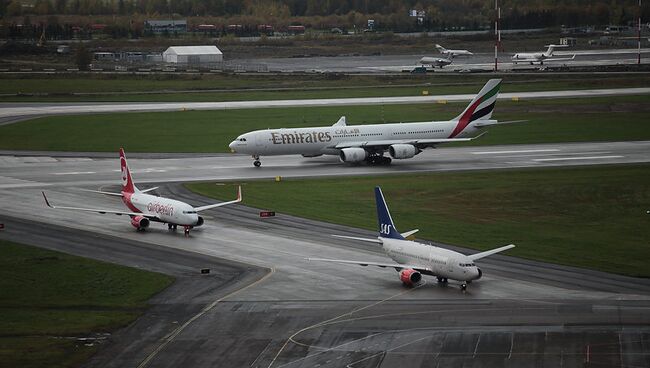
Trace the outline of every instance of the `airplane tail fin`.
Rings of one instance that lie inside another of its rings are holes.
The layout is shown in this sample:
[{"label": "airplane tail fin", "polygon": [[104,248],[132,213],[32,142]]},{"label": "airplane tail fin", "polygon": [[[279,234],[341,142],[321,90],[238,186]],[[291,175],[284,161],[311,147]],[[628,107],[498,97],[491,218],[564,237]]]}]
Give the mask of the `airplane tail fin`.
[{"label": "airplane tail fin", "polygon": [[135,185],[132,178],[127,162],[123,148],[120,148],[119,152],[120,154],[121,177],[122,181],[122,192],[132,193],[139,191]]},{"label": "airplane tail fin", "polygon": [[394,224],[392,219],[387,205],[380,187],[376,186],[375,189],[375,194],[377,211],[379,231],[379,236],[383,238],[390,238],[404,240],[404,237],[399,233]]},{"label": "airplane tail fin", "polygon": [[472,122],[478,120],[487,120],[491,118],[499,91],[502,79],[490,79],[461,114],[453,120],[459,121],[449,138],[452,138],[459,134]]},{"label": "airplane tail fin", "polygon": [[435,48],[441,53],[442,53],[443,55],[446,50],[445,48],[438,44],[435,44]]},{"label": "airplane tail fin", "polygon": [[556,45],[552,44],[548,45],[547,51],[544,54],[545,57],[549,58],[553,56],[554,48],[555,50]]}]

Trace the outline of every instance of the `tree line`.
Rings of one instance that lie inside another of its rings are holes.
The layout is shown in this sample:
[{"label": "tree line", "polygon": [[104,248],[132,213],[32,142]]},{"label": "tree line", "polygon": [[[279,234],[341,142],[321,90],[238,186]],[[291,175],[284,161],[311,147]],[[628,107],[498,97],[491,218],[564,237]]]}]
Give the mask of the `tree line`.
[{"label": "tree line", "polygon": [[[493,26],[495,14],[493,1],[482,0],[168,0],[35,0],[26,7],[24,0],[0,0],[0,14],[5,24],[20,24],[20,16],[46,17],[51,16],[87,16],[90,23],[99,21],[109,24],[128,19],[145,17],[151,19],[187,18],[190,24],[241,24],[252,27],[262,23],[281,27],[291,24],[301,24],[313,29],[326,29],[335,27],[347,29],[364,29],[368,19],[374,19],[377,29],[398,32],[436,31],[455,29],[485,29]],[[569,27],[588,25],[623,24],[633,23],[639,13],[638,0],[500,0],[502,28],[543,28],[563,25]],[[425,12],[423,17],[412,17],[408,14],[411,9]],[[641,11],[644,19],[650,19],[649,7],[645,5]]]}]

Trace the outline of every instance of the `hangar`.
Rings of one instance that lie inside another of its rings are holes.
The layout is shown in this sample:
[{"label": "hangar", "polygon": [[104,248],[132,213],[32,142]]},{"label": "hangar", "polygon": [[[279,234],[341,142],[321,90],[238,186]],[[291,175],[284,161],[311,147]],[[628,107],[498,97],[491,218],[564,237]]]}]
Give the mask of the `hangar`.
[{"label": "hangar", "polygon": [[210,45],[212,46],[170,46],[163,54],[163,61],[169,63],[197,64],[208,63],[215,63],[223,61],[223,54],[216,46]]}]

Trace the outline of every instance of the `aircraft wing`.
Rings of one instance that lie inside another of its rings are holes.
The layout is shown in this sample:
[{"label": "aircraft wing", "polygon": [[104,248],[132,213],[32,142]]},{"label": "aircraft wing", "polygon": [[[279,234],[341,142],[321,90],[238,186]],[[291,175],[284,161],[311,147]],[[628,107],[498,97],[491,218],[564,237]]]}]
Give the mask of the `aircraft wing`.
[{"label": "aircraft wing", "polygon": [[407,269],[413,269],[418,271],[422,271],[431,272],[431,269],[425,267],[414,265],[391,263],[369,262],[362,261],[344,260],[329,259],[317,258],[307,258],[308,261],[328,262],[346,264],[355,264],[363,266],[375,266],[383,268],[394,268],[398,270]]},{"label": "aircraft wing", "polygon": [[501,252],[515,247],[515,245],[514,244],[510,244],[505,246],[494,249],[487,251],[474,254],[468,256],[468,259],[469,258],[473,261],[492,255]]},{"label": "aircraft wing", "polygon": [[542,61],[546,62],[550,62],[565,61],[574,60],[576,55],[571,56],[573,57],[567,58],[553,58],[545,59]]},{"label": "aircraft wing", "polygon": [[198,212],[210,209],[228,205],[241,202],[242,201],[242,197],[241,186],[238,187],[238,192],[237,197],[235,200],[224,202],[208,205],[194,208],[194,210]]},{"label": "aircraft wing", "polygon": [[394,144],[410,144],[421,148],[428,147],[443,143],[461,142],[465,142],[473,140],[483,135],[484,133],[475,137],[469,138],[445,138],[423,139],[386,140],[368,141],[344,142],[340,143],[333,147],[337,149],[356,147],[365,148],[363,147],[381,148],[385,148],[385,149]]},{"label": "aircraft wing", "polygon": [[483,127],[497,125],[512,124],[524,122],[528,122],[530,120],[515,120],[507,121],[487,120],[480,120],[472,124],[476,127]]},{"label": "aircraft wing", "polygon": [[156,216],[142,213],[134,212],[128,212],[112,210],[98,209],[86,208],[78,207],[56,206],[52,205],[48,200],[44,192],[42,192],[46,205],[51,208],[56,209],[70,210],[81,211],[94,212],[102,214],[110,214],[132,216],[142,216],[155,221],[162,221]]}]

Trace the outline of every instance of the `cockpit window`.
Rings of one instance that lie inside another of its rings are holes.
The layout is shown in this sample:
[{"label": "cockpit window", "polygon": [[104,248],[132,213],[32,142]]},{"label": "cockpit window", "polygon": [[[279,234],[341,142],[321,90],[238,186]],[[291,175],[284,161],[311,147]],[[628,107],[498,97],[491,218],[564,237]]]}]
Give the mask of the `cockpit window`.
[{"label": "cockpit window", "polygon": [[246,138],[240,138],[239,141],[244,142],[246,142]]},{"label": "cockpit window", "polygon": [[183,211],[184,214],[195,214],[198,212],[194,211]]},{"label": "cockpit window", "polygon": [[476,265],[473,263],[459,263],[459,266],[462,267],[473,267]]}]

